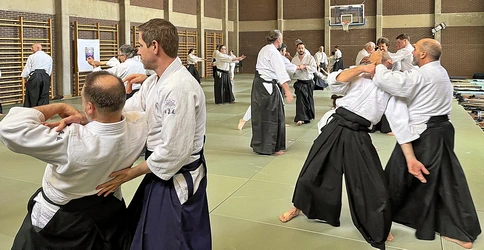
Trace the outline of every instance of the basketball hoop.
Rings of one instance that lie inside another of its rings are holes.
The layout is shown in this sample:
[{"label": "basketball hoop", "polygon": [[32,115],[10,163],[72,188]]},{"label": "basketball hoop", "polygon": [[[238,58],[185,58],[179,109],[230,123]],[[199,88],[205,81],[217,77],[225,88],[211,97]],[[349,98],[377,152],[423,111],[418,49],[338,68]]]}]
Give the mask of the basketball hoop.
[{"label": "basketball hoop", "polygon": [[349,33],[349,27],[350,21],[344,21],[342,22],[341,22],[343,29],[343,31],[347,31],[345,32]]}]

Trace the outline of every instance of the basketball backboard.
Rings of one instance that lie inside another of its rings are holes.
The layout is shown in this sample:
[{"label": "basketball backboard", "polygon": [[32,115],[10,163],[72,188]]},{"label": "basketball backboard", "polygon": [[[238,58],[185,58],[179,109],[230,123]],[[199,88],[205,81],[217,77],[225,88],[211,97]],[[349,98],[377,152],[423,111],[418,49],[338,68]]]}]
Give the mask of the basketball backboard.
[{"label": "basketball backboard", "polygon": [[330,21],[329,26],[341,26],[343,22],[349,22],[349,25],[364,25],[365,23],[364,8],[364,4],[358,4],[354,5],[336,5],[330,7]]}]

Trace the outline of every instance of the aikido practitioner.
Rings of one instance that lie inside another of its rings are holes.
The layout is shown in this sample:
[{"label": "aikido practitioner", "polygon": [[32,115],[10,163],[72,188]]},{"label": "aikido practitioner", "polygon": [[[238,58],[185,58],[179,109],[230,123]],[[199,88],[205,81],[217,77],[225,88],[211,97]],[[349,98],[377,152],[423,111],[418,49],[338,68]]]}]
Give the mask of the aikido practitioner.
[{"label": "aikido practitioner", "polygon": [[192,48],[191,48],[188,53],[187,58],[187,69],[198,82],[201,83],[199,73],[195,66],[198,62],[204,61],[204,59],[196,56],[195,54],[195,50]]},{"label": "aikido practitioner", "polygon": [[304,68],[296,70],[295,74],[297,79],[294,85],[295,92],[296,96],[296,114],[294,120],[295,123],[299,126],[305,123],[308,123],[315,118],[315,113],[313,91],[315,83],[313,79],[314,79],[314,75],[317,71],[317,66],[314,57],[310,54],[305,53],[305,44],[301,41],[297,46],[297,55],[292,58],[292,63],[298,66],[303,66]]},{"label": "aikido practitioner", "polygon": [[25,86],[24,107],[33,107],[48,104],[49,102],[50,80],[50,76],[52,72],[52,58],[42,50],[42,45],[38,43],[34,43],[31,48],[33,54],[29,56],[26,63],[21,75],[26,81]]},{"label": "aikido practitioner", "polygon": [[218,54],[216,52],[216,57],[217,67],[216,71],[217,76],[214,83],[214,98],[216,104],[231,103],[235,101],[235,98],[232,89],[232,85],[229,74],[230,67],[230,63],[234,61],[241,61],[246,57],[243,55],[240,57],[232,57],[227,54],[227,47],[224,45],[220,45]]},{"label": "aikido practitioner", "polygon": [[382,66],[377,66],[375,72],[374,83],[383,90],[398,98],[389,102],[388,120],[398,141],[384,171],[389,182],[390,196],[392,200],[393,221],[416,229],[415,235],[420,240],[434,240],[436,231],[446,239],[456,243],[465,248],[472,249],[472,243],[481,232],[480,225],[464,172],[454,151],[454,128],[449,119],[452,110],[453,88],[446,70],[440,63],[442,48],[439,42],[433,39],[423,39],[418,41],[413,52],[413,63],[420,67],[402,72],[388,70]]},{"label": "aikido practitioner", "polygon": [[96,190],[97,186],[111,179],[110,174],[114,171],[129,167],[137,160],[145,144],[148,127],[145,115],[140,112],[122,112],[126,100],[124,84],[120,79],[106,72],[93,72],[87,76],[82,92],[82,108],[86,118],[75,121],[86,125],[75,124],[65,127],[66,123],[56,129],[50,128],[60,123],[55,123],[49,127],[42,123],[56,115],[63,117],[81,114],[75,108],[63,103],[50,104],[31,108],[13,107],[0,124],[0,140],[10,149],[15,152],[29,155],[47,163],[42,180],[42,187],[33,194],[27,205],[28,212],[14,240],[12,249],[43,249],[129,249],[130,242],[128,228],[123,223],[127,217],[125,204],[120,188],[106,197],[99,197]]},{"label": "aikido practitioner", "polygon": [[152,19],[138,27],[140,31],[138,41],[141,45],[138,52],[146,69],[154,70],[156,74],[144,79],[141,90],[126,102],[125,110],[142,111],[147,113],[149,128],[146,146],[145,161],[134,167],[112,173],[115,179],[98,187],[101,194],[109,194],[123,183],[141,175],[145,175],[128,207],[129,220],[133,222],[134,236],[131,249],[193,249],[208,250],[212,248],[211,234],[207,195],[207,169],[203,151],[206,126],[206,108],[204,92],[200,85],[177,57],[179,40],[177,28],[170,22],[162,19]]},{"label": "aikido practitioner", "polygon": [[[338,107],[331,121],[322,128],[320,135],[316,138],[298,177],[292,200],[294,207],[279,217],[282,222],[286,222],[299,215],[301,211],[310,219],[318,219],[324,221],[333,226],[340,226],[342,182],[342,175],[344,174],[351,215],[354,224],[368,243],[377,248],[384,249],[391,225],[391,207],[387,184],[379,157],[368,133],[371,127],[379,121],[385,110],[390,95],[385,92],[372,83],[369,73],[374,72],[375,64],[367,64],[330,74],[328,78],[332,93],[345,95],[336,101]],[[392,68],[390,56],[386,52],[381,60],[386,67]],[[373,56],[369,60],[374,63]]]},{"label": "aikido practitioner", "polygon": [[[266,38],[267,44],[259,51],[257,59],[255,76],[253,81],[251,95],[252,134],[251,145],[253,151],[260,154],[271,155],[273,154],[280,155],[284,154],[286,147],[285,115],[283,102],[283,93],[289,103],[293,101],[293,97],[288,85],[290,78],[284,66],[284,62],[278,49],[282,43],[282,33],[278,30],[272,30]],[[284,93],[281,92],[281,87]]]}]

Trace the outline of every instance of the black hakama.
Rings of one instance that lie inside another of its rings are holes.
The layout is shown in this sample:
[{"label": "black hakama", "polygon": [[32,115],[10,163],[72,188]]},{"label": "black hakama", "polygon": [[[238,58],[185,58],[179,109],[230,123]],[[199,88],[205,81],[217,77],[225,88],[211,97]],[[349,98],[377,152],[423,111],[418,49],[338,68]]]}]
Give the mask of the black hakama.
[{"label": "black hakama", "polygon": [[315,114],[314,101],[313,92],[314,84],[313,80],[298,80],[294,83],[294,87],[296,96],[296,115],[293,122],[303,121],[306,123],[315,118]]},{"label": "black hakama", "polygon": [[328,87],[328,83],[323,79],[319,77],[315,74],[313,79],[314,83],[313,91],[314,90],[323,90]]},{"label": "black hakama", "polygon": [[26,83],[25,90],[24,107],[32,107],[44,105],[49,104],[50,79],[50,77],[44,69],[37,69],[31,72],[28,79]]},{"label": "black hakama", "polygon": [[220,73],[220,77],[215,78],[214,88],[214,92],[215,102],[217,104],[227,103],[231,103],[235,101],[235,98],[232,91],[232,85],[228,72],[223,70],[218,69],[216,70]]},{"label": "black hakama", "polygon": [[405,158],[400,145],[396,145],[386,167],[385,171],[389,184],[390,195],[392,200],[393,221],[403,224],[416,229],[416,238],[424,240],[434,240],[436,231],[441,235],[467,242],[473,242],[481,232],[480,226],[473,201],[467,183],[464,172],[454,152],[454,136],[455,132],[452,124],[448,120],[448,116],[431,117],[427,124],[427,129],[421,134],[419,139],[412,142],[416,158],[428,169],[431,175],[424,175],[428,183],[423,184],[408,172]]},{"label": "black hakama", "polygon": [[[22,225],[14,240],[12,250],[29,250],[74,249],[129,249],[131,243],[127,226],[123,223],[126,217],[126,207],[124,202],[116,198],[112,194],[107,197],[94,195],[72,200],[64,205],[60,205],[60,209],[56,212],[54,216],[43,229],[36,228],[32,225],[31,218],[32,210],[36,202],[34,199],[42,189],[41,187],[30,199],[28,203],[28,213],[24,220]],[[49,200],[44,194],[44,199]]]},{"label": "black hakama", "polygon": [[[167,181],[161,179],[152,173],[147,174],[139,186],[128,208],[128,213],[131,218],[131,226],[135,226],[134,238],[131,247],[132,250],[161,250],[165,249],[170,250],[174,249],[187,250],[197,249],[204,250],[209,250],[212,248],[210,224],[208,206],[206,191],[207,181],[206,173],[202,179],[196,192],[194,193],[194,182],[189,171],[192,171],[200,167],[207,169],[202,149],[200,153],[200,159],[184,166],[177,172],[183,174],[188,186],[189,198],[184,204],[181,204],[177,195],[173,182],[173,178]],[[147,150],[145,156],[146,159],[153,153]]]},{"label": "black hakama", "polygon": [[377,123],[374,127],[374,131],[371,132],[378,130],[382,133],[388,133],[392,132],[391,128],[388,121],[386,117],[386,115],[383,115],[379,123]]},{"label": "black hakama", "polygon": [[310,219],[317,219],[322,220],[333,226],[340,226],[342,183],[342,174],[344,173],[351,215],[354,224],[368,243],[377,248],[384,249],[386,240],[392,223],[391,218],[390,203],[386,181],[380,160],[368,133],[368,127],[372,124],[365,119],[343,108],[338,108],[331,121],[323,127],[321,133],[315,140],[302,169],[297,181],[293,197],[294,206],[299,209]]},{"label": "black hakama", "polygon": [[195,65],[193,64],[188,64],[187,68],[188,70],[195,79],[200,83],[201,83],[200,76],[199,78],[199,73],[195,67]]},{"label": "black hakama", "polygon": [[335,62],[333,67],[332,72],[335,72],[339,70],[339,69],[343,70],[344,68],[343,59],[341,58],[336,61]]},{"label": "black hakama", "polygon": [[[285,128],[285,115],[281,91],[276,80],[269,82],[261,78],[259,73],[256,71],[252,86],[251,97],[252,133],[251,146],[256,153],[270,155],[281,150],[285,150],[286,131]],[[273,91],[270,95],[262,83],[271,83]]]}]

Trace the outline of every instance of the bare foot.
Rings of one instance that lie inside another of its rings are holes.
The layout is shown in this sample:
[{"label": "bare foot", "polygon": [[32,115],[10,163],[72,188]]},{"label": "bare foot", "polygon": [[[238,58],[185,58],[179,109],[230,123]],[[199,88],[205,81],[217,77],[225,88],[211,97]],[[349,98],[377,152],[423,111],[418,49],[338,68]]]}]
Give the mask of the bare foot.
[{"label": "bare foot", "polygon": [[472,242],[466,242],[451,238],[444,236],[443,238],[451,242],[453,242],[457,244],[466,249],[471,249],[473,245]]},{"label": "bare foot", "polygon": [[285,124],[285,127],[289,127],[290,125],[289,124]]},{"label": "bare foot", "polygon": [[393,132],[389,132],[388,134],[387,132],[387,135],[392,136],[394,136],[394,133]]},{"label": "bare foot", "polygon": [[242,119],[240,119],[238,125],[238,130],[242,130],[244,125],[245,125],[246,121]]},{"label": "bare foot", "polygon": [[289,221],[300,214],[301,210],[300,210],[295,207],[293,207],[287,212],[280,215],[279,218],[281,222],[285,223]]},{"label": "bare foot", "polygon": [[278,155],[283,155],[285,152],[282,150],[276,152],[273,154]]},{"label": "bare foot", "polygon": [[303,121],[299,121],[295,124],[297,124],[297,126],[301,126],[303,123]]},{"label": "bare foot", "polygon": [[390,232],[388,236],[387,237],[387,241],[391,241],[389,242],[393,241],[394,237],[391,232]]}]

